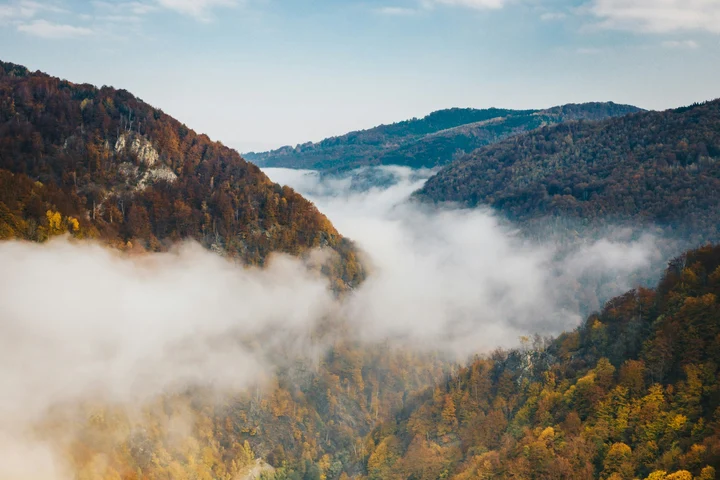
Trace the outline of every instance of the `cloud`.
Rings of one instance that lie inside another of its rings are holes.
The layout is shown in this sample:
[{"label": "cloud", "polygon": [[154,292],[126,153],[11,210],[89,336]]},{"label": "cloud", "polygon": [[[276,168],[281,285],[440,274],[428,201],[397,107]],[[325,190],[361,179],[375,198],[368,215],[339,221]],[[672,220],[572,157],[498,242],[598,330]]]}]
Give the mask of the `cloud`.
[{"label": "cloud", "polygon": [[376,13],[389,16],[412,16],[421,13],[430,11],[440,6],[468,8],[478,10],[489,10],[502,8],[509,0],[418,0],[418,4],[416,8],[403,7],[397,6],[386,6],[377,8],[373,10]]},{"label": "cloud", "polygon": [[662,42],[662,46],[667,48],[680,49],[695,49],[699,48],[699,44],[693,40],[686,40],[678,41],[666,41]]},{"label": "cloud", "polygon": [[117,15],[132,15],[141,16],[158,10],[160,8],[157,5],[149,3],[136,1],[111,3],[109,2],[96,0],[91,3],[97,9]]},{"label": "cloud", "polygon": [[720,3],[716,0],[593,0],[588,6],[590,13],[600,19],[599,26],[603,28],[655,33],[664,33],[682,31],[704,31],[714,33],[720,33]]},{"label": "cloud", "polygon": [[431,208],[406,202],[412,193],[422,186],[433,171],[413,171],[400,167],[380,167],[361,170],[345,177],[322,177],[313,172],[282,169],[264,169],[273,180],[292,186],[315,203],[332,221],[339,230],[357,242],[369,257],[372,274],[343,307],[347,317],[365,339],[393,339],[401,345],[443,350],[460,356],[515,344],[519,336],[535,333],[555,334],[577,325],[585,313],[599,306],[602,300],[625,291],[632,286],[631,275],[662,263],[657,239],[648,235],[632,236],[630,232],[610,230],[605,234],[575,242],[549,237],[543,242],[531,242],[487,209]]},{"label": "cloud", "polygon": [[124,18],[128,18],[134,21],[149,14],[161,11],[171,11],[192,17],[200,21],[205,22],[209,21],[213,18],[212,11],[216,8],[226,8],[235,7],[241,4],[242,0],[157,0],[116,2],[109,2],[102,0],[96,0],[92,2],[96,9],[105,14],[105,19],[112,18],[120,19]]},{"label": "cloud", "polygon": [[566,18],[567,18],[567,14],[563,12],[548,12],[541,14],[540,19],[543,21],[553,21],[562,20]]},{"label": "cloud", "polygon": [[440,5],[462,7],[481,10],[490,9],[501,9],[509,0],[426,0],[423,2],[427,5]]},{"label": "cloud", "polygon": [[415,9],[403,7],[385,6],[386,7],[381,7],[374,10],[377,14],[392,16],[410,16],[414,15],[419,12]]},{"label": "cloud", "polygon": [[17,2],[4,5],[0,5],[0,20],[9,20],[21,18],[32,18],[37,12],[37,8],[35,2]]},{"label": "cloud", "polygon": [[42,3],[30,0],[9,1],[9,3],[0,5],[0,22],[4,22],[16,20],[26,20],[35,17],[38,13],[43,12],[63,13],[65,10],[51,3]]},{"label": "cloud", "polygon": [[61,24],[50,22],[46,20],[36,20],[29,23],[22,23],[17,26],[18,31],[31,35],[43,38],[55,39],[79,37],[91,35],[94,33],[92,29],[84,27],[80,27],[66,24]]},{"label": "cloud", "polygon": [[239,4],[238,0],[156,0],[161,7],[194,17],[199,20],[206,21],[210,19],[210,13],[212,9],[220,7],[233,7]]}]

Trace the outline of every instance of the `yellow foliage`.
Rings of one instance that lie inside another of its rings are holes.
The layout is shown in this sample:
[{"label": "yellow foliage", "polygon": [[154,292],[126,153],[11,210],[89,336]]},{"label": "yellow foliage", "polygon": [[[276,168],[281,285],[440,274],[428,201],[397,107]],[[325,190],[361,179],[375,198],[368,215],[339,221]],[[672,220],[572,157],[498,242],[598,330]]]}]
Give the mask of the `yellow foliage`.
[{"label": "yellow foliage", "polygon": [[673,431],[679,431],[683,429],[688,420],[686,416],[678,414],[670,421],[669,426]]},{"label": "yellow foliage", "polygon": [[693,480],[693,477],[691,473],[685,470],[681,470],[676,472],[665,477],[665,480]]},{"label": "yellow foliage", "polygon": [[707,467],[703,468],[699,477],[697,477],[697,480],[715,480],[716,478],[716,471],[714,467],[710,466],[705,466]]},{"label": "yellow foliage", "polygon": [[548,440],[552,441],[554,439],[555,435],[555,431],[553,427],[546,427],[542,432],[539,437],[540,440]]},{"label": "yellow foliage", "polygon": [[62,222],[62,218],[61,213],[50,210],[46,211],[46,215],[48,222],[48,237],[61,234],[65,232]]}]

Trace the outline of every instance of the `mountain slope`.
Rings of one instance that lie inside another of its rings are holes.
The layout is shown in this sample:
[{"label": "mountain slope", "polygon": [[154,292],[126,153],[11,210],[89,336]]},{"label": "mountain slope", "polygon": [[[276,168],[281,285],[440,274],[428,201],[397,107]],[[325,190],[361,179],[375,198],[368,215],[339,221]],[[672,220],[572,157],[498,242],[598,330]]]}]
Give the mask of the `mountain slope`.
[{"label": "mountain slope", "polygon": [[567,105],[544,110],[512,110],[491,108],[483,110],[454,108],[435,112],[421,119],[415,119],[326,139],[320,142],[282,148],[271,152],[247,154],[248,159],[265,167],[276,167],[341,170],[371,165],[406,165],[414,168],[433,167],[449,163],[458,156],[499,140],[546,125],[573,120],[586,119],[591,120],[623,115],[639,111],[636,107],[608,103],[590,103],[579,105]]},{"label": "mountain slope", "polygon": [[180,239],[192,237],[206,246],[255,264],[262,263],[270,252],[279,251],[297,255],[314,247],[329,246],[344,256],[343,278],[353,283],[359,274],[352,247],[313,205],[291,189],[274,184],[254,165],[248,163],[236,152],[199,134],[124,90],[75,84],[9,63],[0,63],[0,238],[20,238],[39,241],[68,230],[76,236],[97,237],[116,245],[142,245],[145,249],[160,250]]},{"label": "mountain slope", "polygon": [[537,339],[533,348],[498,353],[476,360],[407,408],[394,421],[377,428],[371,436],[372,448],[367,461],[368,479],[526,479],[685,479],[714,480],[716,466],[720,465],[720,388],[717,375],[720,362],[720,247],[709,247],[687,253],[671,263],[657,290],[640,289],[608,302],[601,313],[590,317],[583,326],[549,343]]},{"label": "mountain slope", "polygon": [[651,222],[677,229],[699,241],[718,239],[720,233],[720,104],[718,100],[699,105],[662,112],[645,112],[598,122],[582,122],[547,127],[477,150],[445,168],[429,180],[416,197],[435,202],[458,202],[467,206],[488,205],[502,211],[513,219],[524,221],[551,215],[583,219],[588,221],[625,220],[641,224]]}]

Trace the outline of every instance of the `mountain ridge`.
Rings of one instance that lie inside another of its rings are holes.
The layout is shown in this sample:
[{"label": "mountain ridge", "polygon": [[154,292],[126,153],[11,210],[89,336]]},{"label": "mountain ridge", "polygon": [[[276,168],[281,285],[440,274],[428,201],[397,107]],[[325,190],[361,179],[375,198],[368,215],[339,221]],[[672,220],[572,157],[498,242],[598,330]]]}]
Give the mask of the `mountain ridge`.
[{"label": "mountain ridge", "polygon": [[262,264],[271,252],[279,252],[300,255],[314,248],[329,247],[342,256],[340,276],[351,285],[357,283],[362,274],[354,253],[355,249],[312,204],[292,189],[275,184],[256,166],[243,159],[237,152],[194,131],[157,108],[150,106],[126,90],[73,83],[11,63],[0,61],[0,237],[42,241],[54,235],[69,232],[76,237],[97,238],[122,249],[130,245],[148,250],[164,250],[178,240],[192,238],[208,248],[253,264]]},{"label": "mountain ridge", "polygon": [[331,137],[315,143],[310,142],[293,147],[287,146],[268,152],[245,154],[249,159],[264,167],[304,168],[326,170],[344,170],[373,165],[403,165],[415,168],[427,168],[440,166],[449,163],[462,154],[496,141],[548,124],[578,120],[592,120],[642,111],[636,107],[616,104],[612,102],[591,102],[583,104],[571,104],[538,110],[515,110],[496,108],[483,109],[455,108],[436,111],[420,119],[414,119],[352,132],[339,136]]},{"label": "mountain ridge", "polygon": [[579,122],[549,126],[484,147],[464,156],[439,171],[414,195],[416,199],[437,203],[451,202],[470,207],[486,205],[502,212],[512,220],[524,222],[534,221],[547,216],[583,219],[589,222],[599,222],[607,220],[636,221],[644,226],[653,223],[670,227],[678,226],[697,243],[719,239],[720,174],[720,99],[662,112],[644,112],[593,122]]}]

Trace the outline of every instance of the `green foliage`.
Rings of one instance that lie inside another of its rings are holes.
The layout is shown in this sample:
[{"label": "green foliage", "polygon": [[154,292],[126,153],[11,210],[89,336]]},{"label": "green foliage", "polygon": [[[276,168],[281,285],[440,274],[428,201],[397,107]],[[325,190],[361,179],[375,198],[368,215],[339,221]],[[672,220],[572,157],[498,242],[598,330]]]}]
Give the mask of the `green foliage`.
[{"label": "green foliage", "polygon": [[690,108],[663,112],[644,112],[597,122],[574,122],[543,128],[478,150],[460,159],[431,178],[417,196],[435,202],[458,202],[469,206],[488,205],[503,212],[512,219],[525,222],[549,216],[580,219],[590,224],[601,225],[609,219],[639,225],[655,224],[676,229],[694,242],[718,241],[720,235],[720,99]]},{"label": "green foliage", "polygon": [[293,147],[284,147],[270,152],[246,154],[249,159],[264,166],[332,170],[344,170],[371,165],[401,165],[417,168],[427,168],[448,164],[462,154],[515,135],[546,125],[581,119],[601,119],[640,111],[634,107],[609,103],[589,103],[580,105],[566,105],[545,110],[467,109],[454,108],[435,112],[421,119],[414,119],[389,125],[383,125],[367,130],[352,132],[342,136],[329,138],[317,143],[308,143]]}]

